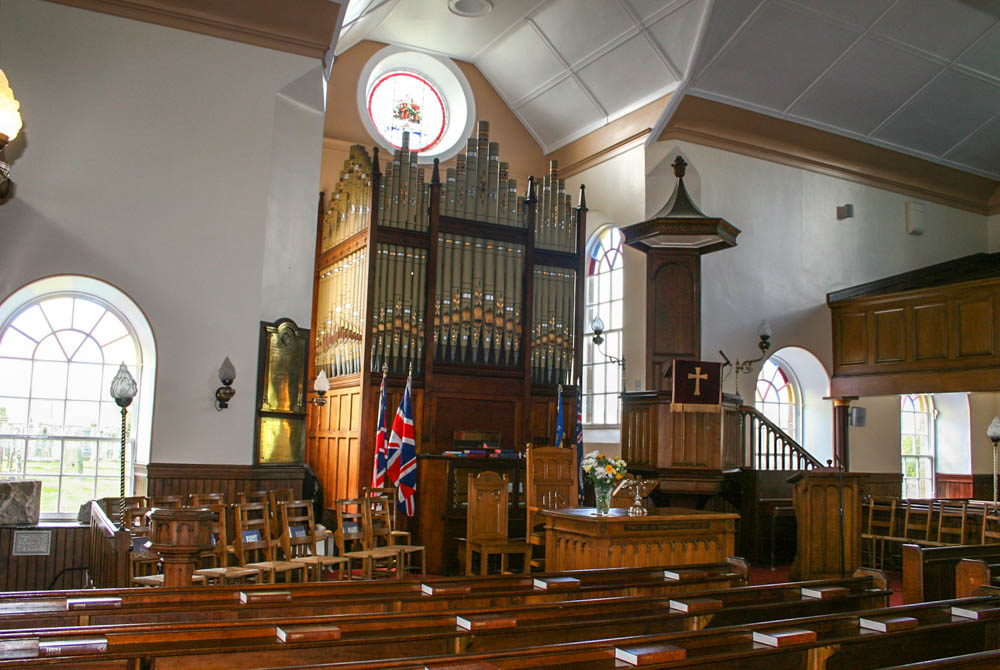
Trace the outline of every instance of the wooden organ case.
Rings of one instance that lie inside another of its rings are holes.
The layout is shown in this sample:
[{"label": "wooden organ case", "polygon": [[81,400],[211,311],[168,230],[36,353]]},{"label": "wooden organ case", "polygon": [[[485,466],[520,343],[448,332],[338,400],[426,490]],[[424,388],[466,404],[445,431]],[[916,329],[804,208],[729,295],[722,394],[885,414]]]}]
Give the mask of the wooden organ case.
[{"label": "wooden organ case", "polygon": [[[453,434],[461,429],[499,432],[503,449],[521,449],[526,442],[550,443],[555,433],[557,386],[562,383],[567,436],[571,434],[582,353],[583,254],[586,212],[582,186],[579,206],[573,208],[554,161],[539,184],[531,177],[523,196],[499,156],[499,144],[488,140],[488,123],[482,121],[442,183],[436,159],[429,178],[406,142],[383,166],[360,145],[352,146],[336,188],[320,207],[314,298],[314,347],[311,376],[324,369],[332,382],[325,406],[310,405],[306,459],[322,482],[327,508],[335,499],[354,497],[370,483],[382,369],[387,370],[387,424],[391,424],[411,367],[418,456],[417,512],[410,527],[419,538],[441,536],[446,510],[430,503],[429,491],[441,490],[421,461],[451,448]],[[441,571],[443,549],[427,546],[428,570]]]}]

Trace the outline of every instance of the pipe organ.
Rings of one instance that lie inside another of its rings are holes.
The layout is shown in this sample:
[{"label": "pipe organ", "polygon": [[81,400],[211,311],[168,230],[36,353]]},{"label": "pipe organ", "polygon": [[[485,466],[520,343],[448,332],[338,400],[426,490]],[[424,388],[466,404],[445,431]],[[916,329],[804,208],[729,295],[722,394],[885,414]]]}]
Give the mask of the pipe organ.
[{"label": "pipe organ", "polygon": [[337,184],[321,206],[317,245],[313,376],[322,368],[332,380],[327,405],[310,407],[307,459],[320,477],[329,505],[337,498],[354,497],[370,480],[381,371],[388,372],[388,413],[395,412],[409,369],[414,374],[413,399],[419,454],[437,454],[452,448],[453,433],[460,430],[500,433],[502,448],[522,450],[526,441],[544,445],[554,439],[557,385],[563,384],[567,435],[575,415],[575,385],[581,374],[584,259],[585,201],[574,207],[554,160],[544,178],[519,185],[502,159],[500,143],[489,139],[489,124],[483,120],[442,181],[439,165],[421,166],[404,133],[402,146],[380,165],[378,148],[371,155],[360,145],[352,146]]}]

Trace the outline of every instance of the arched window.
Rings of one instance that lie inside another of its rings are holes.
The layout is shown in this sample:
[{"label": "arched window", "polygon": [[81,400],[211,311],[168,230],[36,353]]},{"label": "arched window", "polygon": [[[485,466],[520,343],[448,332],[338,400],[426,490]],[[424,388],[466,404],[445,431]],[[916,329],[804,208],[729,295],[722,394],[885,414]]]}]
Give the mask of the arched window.
[{"label": "arched window", "polygon": [[134,304],[114,288],[90,278],[57,277],[41,280],[17,292],[0,306],[0,478],[35,479],[42,481],[41,512],[47,516],[75,515],[80,505],[90,499],[119,495],[121,411],[109,394],[111,379],[123,361],[137,382],[140,390],[129,409],[129,439],[126,452],[127,481],[131,483],[137,435],[143,435],[148,450],[148,424],[140,433],[137,423],[151,414],[153,361],[146,361],[145,351],[155,358],[148,324],[141,320],[142,339],[123,310],[102,296],[71,289],[77,285],[99,284],[107,296],[121,295],[128,303],[125,310],[142,318]]},{"label": "arched window", "polygon": [[934,413],[932,396],[926,395],[913,395],[901,395],[900,424],[903,485],[902,494],[904,498],[934,498],[935,447],[934,442]]},{"label": "arched window", "polygon": [[[606,358],[604,353],[618,358],[622,356],[623,300],[623,269],[622,236],[618,228],[608,225],[595,232],[588,245],[589,253],[586,284],[586,305],[584,358],[583,365],[583,422],[589,425],[618,425],[620,421],[619,394],[623,388],[619,366]],[[598,350],[590,336],[593,332],[591,324],[598,314],[605,325],[604,342]]]},{"label": "arched window", "polygon": [[801,442],[801,420],[802,396],[790,367],[782,359],[772,356],[763,363],[761,371],[758,377],[755,392],[755,407],[797,442]]}]

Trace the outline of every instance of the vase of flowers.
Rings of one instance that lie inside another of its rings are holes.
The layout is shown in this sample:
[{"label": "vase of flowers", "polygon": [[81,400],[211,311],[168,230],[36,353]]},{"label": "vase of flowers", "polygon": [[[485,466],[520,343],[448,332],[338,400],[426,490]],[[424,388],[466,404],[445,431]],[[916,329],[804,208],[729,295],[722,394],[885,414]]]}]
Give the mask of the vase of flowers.
[{"label": "vase of flowers", "polygon": [[594,451],[587,454],[582,461],[582,465],[586,478],[594,487],[597,511],[598,515],[609,515],[611,494],[616,484],[628,474],[626,469],[627,463],[621,459],[611,459],[598,451]]}]

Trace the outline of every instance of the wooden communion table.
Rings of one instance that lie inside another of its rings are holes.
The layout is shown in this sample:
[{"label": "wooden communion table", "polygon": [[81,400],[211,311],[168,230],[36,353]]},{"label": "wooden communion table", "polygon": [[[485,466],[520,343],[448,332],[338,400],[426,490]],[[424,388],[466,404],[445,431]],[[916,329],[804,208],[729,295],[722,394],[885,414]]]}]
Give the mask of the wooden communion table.
[{"label": "wooden communion table", "polygon": [[596,568],[699,564],[723,561],[734,554],[735,524],[740,515],[671,507],[656,509],[647,516],[629,517],[625,509],[613,508],[608,516],[598,517],[595,508],[566,508],[539,512],[546,519],[546,569],[551,571]]}]

